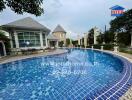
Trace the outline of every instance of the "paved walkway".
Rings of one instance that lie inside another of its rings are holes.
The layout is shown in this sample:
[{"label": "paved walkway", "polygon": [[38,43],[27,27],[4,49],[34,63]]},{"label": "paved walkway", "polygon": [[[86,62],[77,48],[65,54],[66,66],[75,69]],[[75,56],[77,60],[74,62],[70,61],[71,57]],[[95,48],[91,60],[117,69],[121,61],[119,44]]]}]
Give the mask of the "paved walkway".
[{"label": "paved walkway", "polygon": [[118,52],[114,54],[116,54],[122,55],[123,56],[128,58],[130,58],[128,59],[132,61],[132,54],[122,53],[123,52]]},{"label": "paved walkway", "polygon": [[51,51],[47,52],[49,51],[45,52],[36,54],[28,55],[24,55],[12,56],[8,56],[0,58],[0,64],[6,63],[18,60],[20,60],[28,58],[36,57],[49,55],[62,54],[67,52],[67,50],[57,49],[58,50]]}]

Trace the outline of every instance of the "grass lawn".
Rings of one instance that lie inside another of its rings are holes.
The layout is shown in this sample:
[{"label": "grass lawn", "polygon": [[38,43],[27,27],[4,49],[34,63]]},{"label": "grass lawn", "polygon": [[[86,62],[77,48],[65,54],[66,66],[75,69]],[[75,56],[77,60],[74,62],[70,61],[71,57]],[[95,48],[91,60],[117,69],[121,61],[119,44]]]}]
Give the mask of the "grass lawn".
[{"label": "grass lawn", "polygon": [[120,50],[118,51],[125,53],[132,54],[132,50],[124,48],[120,48]]}]

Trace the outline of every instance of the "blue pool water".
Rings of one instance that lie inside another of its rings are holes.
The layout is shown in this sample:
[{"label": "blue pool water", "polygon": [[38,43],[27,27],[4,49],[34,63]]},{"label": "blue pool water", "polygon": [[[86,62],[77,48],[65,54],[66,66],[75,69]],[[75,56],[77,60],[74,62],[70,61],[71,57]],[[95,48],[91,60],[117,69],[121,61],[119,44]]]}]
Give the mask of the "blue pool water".
[{"label": "blue pool water", "polygon": [[51,56],[41,57],[32,58],[8,63],[6,64],[1,64],[0,67],[0,100],[75,100],[79,100],[86,99],[95,95],[104,89],[108,87],[108,88],[114,85],[115,84],[123,77],[124,73],[124,63],[120,60],[112,55],[90,50],[70,49],[68,53],[64,54]]}]

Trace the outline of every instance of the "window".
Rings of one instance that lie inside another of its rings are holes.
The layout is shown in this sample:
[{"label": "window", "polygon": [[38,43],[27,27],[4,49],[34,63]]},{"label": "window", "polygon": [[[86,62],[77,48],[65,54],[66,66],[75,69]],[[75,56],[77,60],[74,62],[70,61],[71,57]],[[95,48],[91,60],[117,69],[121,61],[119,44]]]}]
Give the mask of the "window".
[{"label": "window", "polygon": [[18,36],[19,44],[20,47],[26,47],[27,46],[26,42],[29,42],[29,44],[30,42],[29,47],[40,46],[40,34],[36,32],[18,32]]}]

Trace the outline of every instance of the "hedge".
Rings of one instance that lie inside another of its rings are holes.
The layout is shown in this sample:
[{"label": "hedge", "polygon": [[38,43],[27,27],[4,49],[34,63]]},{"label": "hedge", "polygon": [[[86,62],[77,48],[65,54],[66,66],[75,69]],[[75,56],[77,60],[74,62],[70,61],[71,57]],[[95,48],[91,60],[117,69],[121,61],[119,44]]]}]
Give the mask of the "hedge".
[{"label": "hedge", "polygon": [[91,45],[86,47],[88,48],[92,48],[92,46],[93,46],[94,49],[101,49],[101,46],[103,46],[104,50],[113,50],[114,46],[113,44],[102,44],[104,45],[100,44],[93,44],[95,45]]}]

